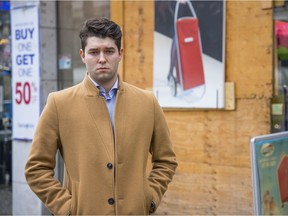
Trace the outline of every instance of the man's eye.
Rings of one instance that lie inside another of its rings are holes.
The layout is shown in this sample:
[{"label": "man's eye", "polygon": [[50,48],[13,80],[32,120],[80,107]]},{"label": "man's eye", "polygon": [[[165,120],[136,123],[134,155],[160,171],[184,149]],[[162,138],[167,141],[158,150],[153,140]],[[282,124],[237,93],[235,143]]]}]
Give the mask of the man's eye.
[{"label": "man's eye", "polygon": [[106,50],[105,53],[110,55],[114,53],[114,50]]},{"label": "man's eye", "polygon": [[96,55],[100,52],[96,51],[91,51],[90,54],[92,55]]}]

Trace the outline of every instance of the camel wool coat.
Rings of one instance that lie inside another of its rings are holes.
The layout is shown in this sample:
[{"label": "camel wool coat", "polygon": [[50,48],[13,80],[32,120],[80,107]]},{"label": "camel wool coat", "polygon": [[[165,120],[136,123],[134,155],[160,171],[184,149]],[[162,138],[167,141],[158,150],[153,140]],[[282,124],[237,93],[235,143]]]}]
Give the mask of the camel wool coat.
[{"label": "camel wool coat", "polygon": [[[119,86],[116,99],[114,114],[114,134],[105,99],[99,95],[99,91],[86,74],[83,82],[67,89],[52,93],[48,97],[47,102],[40,117],[34,136],[25,171],[27,182],[33,191],[54,215],[126,215],[130,214],[137,215],[148,215],[152,200],[158,206],[175,172],[177,165],[175,154],[173,150],[168,128],[162,110],[152,92],[146,91],[119,80]],[[65,165],[63,185],[54,176],[57,150],[61,153]],[[151,156],[152,168],[147,174],[146,168],[149,152]]]}]

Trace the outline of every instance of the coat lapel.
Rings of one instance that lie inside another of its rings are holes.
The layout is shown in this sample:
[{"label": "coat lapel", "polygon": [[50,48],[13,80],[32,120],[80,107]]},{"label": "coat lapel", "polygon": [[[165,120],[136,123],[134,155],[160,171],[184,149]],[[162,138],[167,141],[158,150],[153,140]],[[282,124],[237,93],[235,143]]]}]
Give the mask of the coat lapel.
[{"label": "coat lapel", "polygon": [[[126,106],[126,94],[124,94],[125,92],[124,84],[121,80],[119,83],[119,89],[117,93],[117,98],[115,106],[114,115],[115,129],[114,127],[115,139],[116,142],[119,146],[120,142],[123,146],[125,143],[123,139],[124,139],[125,129],[125,122],[127,113]],[[120,145],[119,147],[118,145],[118,150],[119,150]]]},{"label": "coat lapel", "polygon": [[[96,131],[98,132],[100,136],[101,142],[106,150],[109,159],[112,160],[114,155],[114,144],[112,128],[110,119],[107,107],[105,101],[105,99],[100,96],[99,95],[99,90],[91,81],[88,76],[87,74],[83,82],[84,87],[85,91],[85,101],[88,111],[90,114],[95,126]],[[93,133],[93,128],[91,132]],[[95,141],[95,143],[97,142],[99,141]]]}]

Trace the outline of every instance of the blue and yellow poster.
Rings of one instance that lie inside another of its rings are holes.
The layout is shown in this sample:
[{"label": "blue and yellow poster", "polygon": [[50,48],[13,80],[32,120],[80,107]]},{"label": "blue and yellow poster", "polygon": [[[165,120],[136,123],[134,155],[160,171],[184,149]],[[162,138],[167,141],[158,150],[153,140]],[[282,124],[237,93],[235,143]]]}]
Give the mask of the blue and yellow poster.
[{"label": "blue and yellow poster", "polygon": [[288,139],[287,134],[283,137],[279,137],[275,138],[256,141],[254,144],[254,154],[252,157],[256,163],[254,165],[255,170],[253,170],[254,174],[254,179],[256,176],[256,181],[254,181],[254,190],[258,191],[258,196],[254,203],[258,203],[258,212],[254,212],[261,215],[288,215]]}]

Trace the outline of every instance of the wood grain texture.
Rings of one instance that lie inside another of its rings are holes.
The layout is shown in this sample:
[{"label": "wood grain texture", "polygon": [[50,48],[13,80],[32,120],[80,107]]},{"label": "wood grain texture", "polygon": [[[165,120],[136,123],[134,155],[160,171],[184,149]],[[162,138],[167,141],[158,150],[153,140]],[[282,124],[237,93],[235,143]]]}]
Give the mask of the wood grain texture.
[{"label": "wood grain texture", "polygon": [[[124,17],[123,13],[124,9],[123,8],[124,2],[122,1],[112,1],[110,5],[110,16],[111,20],[115,20],[122,30],[123,32],[124,24]],[[118,72],[119,76],[123,79],[123,70],[124,66],[123,63],[125,62],[124,55],[118,67]],[[122,42],[121,46],[124,47],[123,42],[125,39],[125,35],[122,35]]]},{"label": "wood grain texture", "polygon": [[226,81],[236,81],[236,93],[237,97],[251,98],[258,97],[270,97],[272,93],[272,72],[273,66],[272,62],[273,58],[271,58],[273,49],[272,42],[273,29],[272,14],[272,10],[263,10],[260,1],[227,1],[226,4],[227,11],[226,12]]},{"label": "wood grain texture", "polygon": [[153,84],[153,42],[154,20],[154,1],[124,1],[124,32],[125,38],[124,45],[125,59],[124,66],[125,70],[124,75],[124,80],[139,87],[144,88],[151,88]]}]

